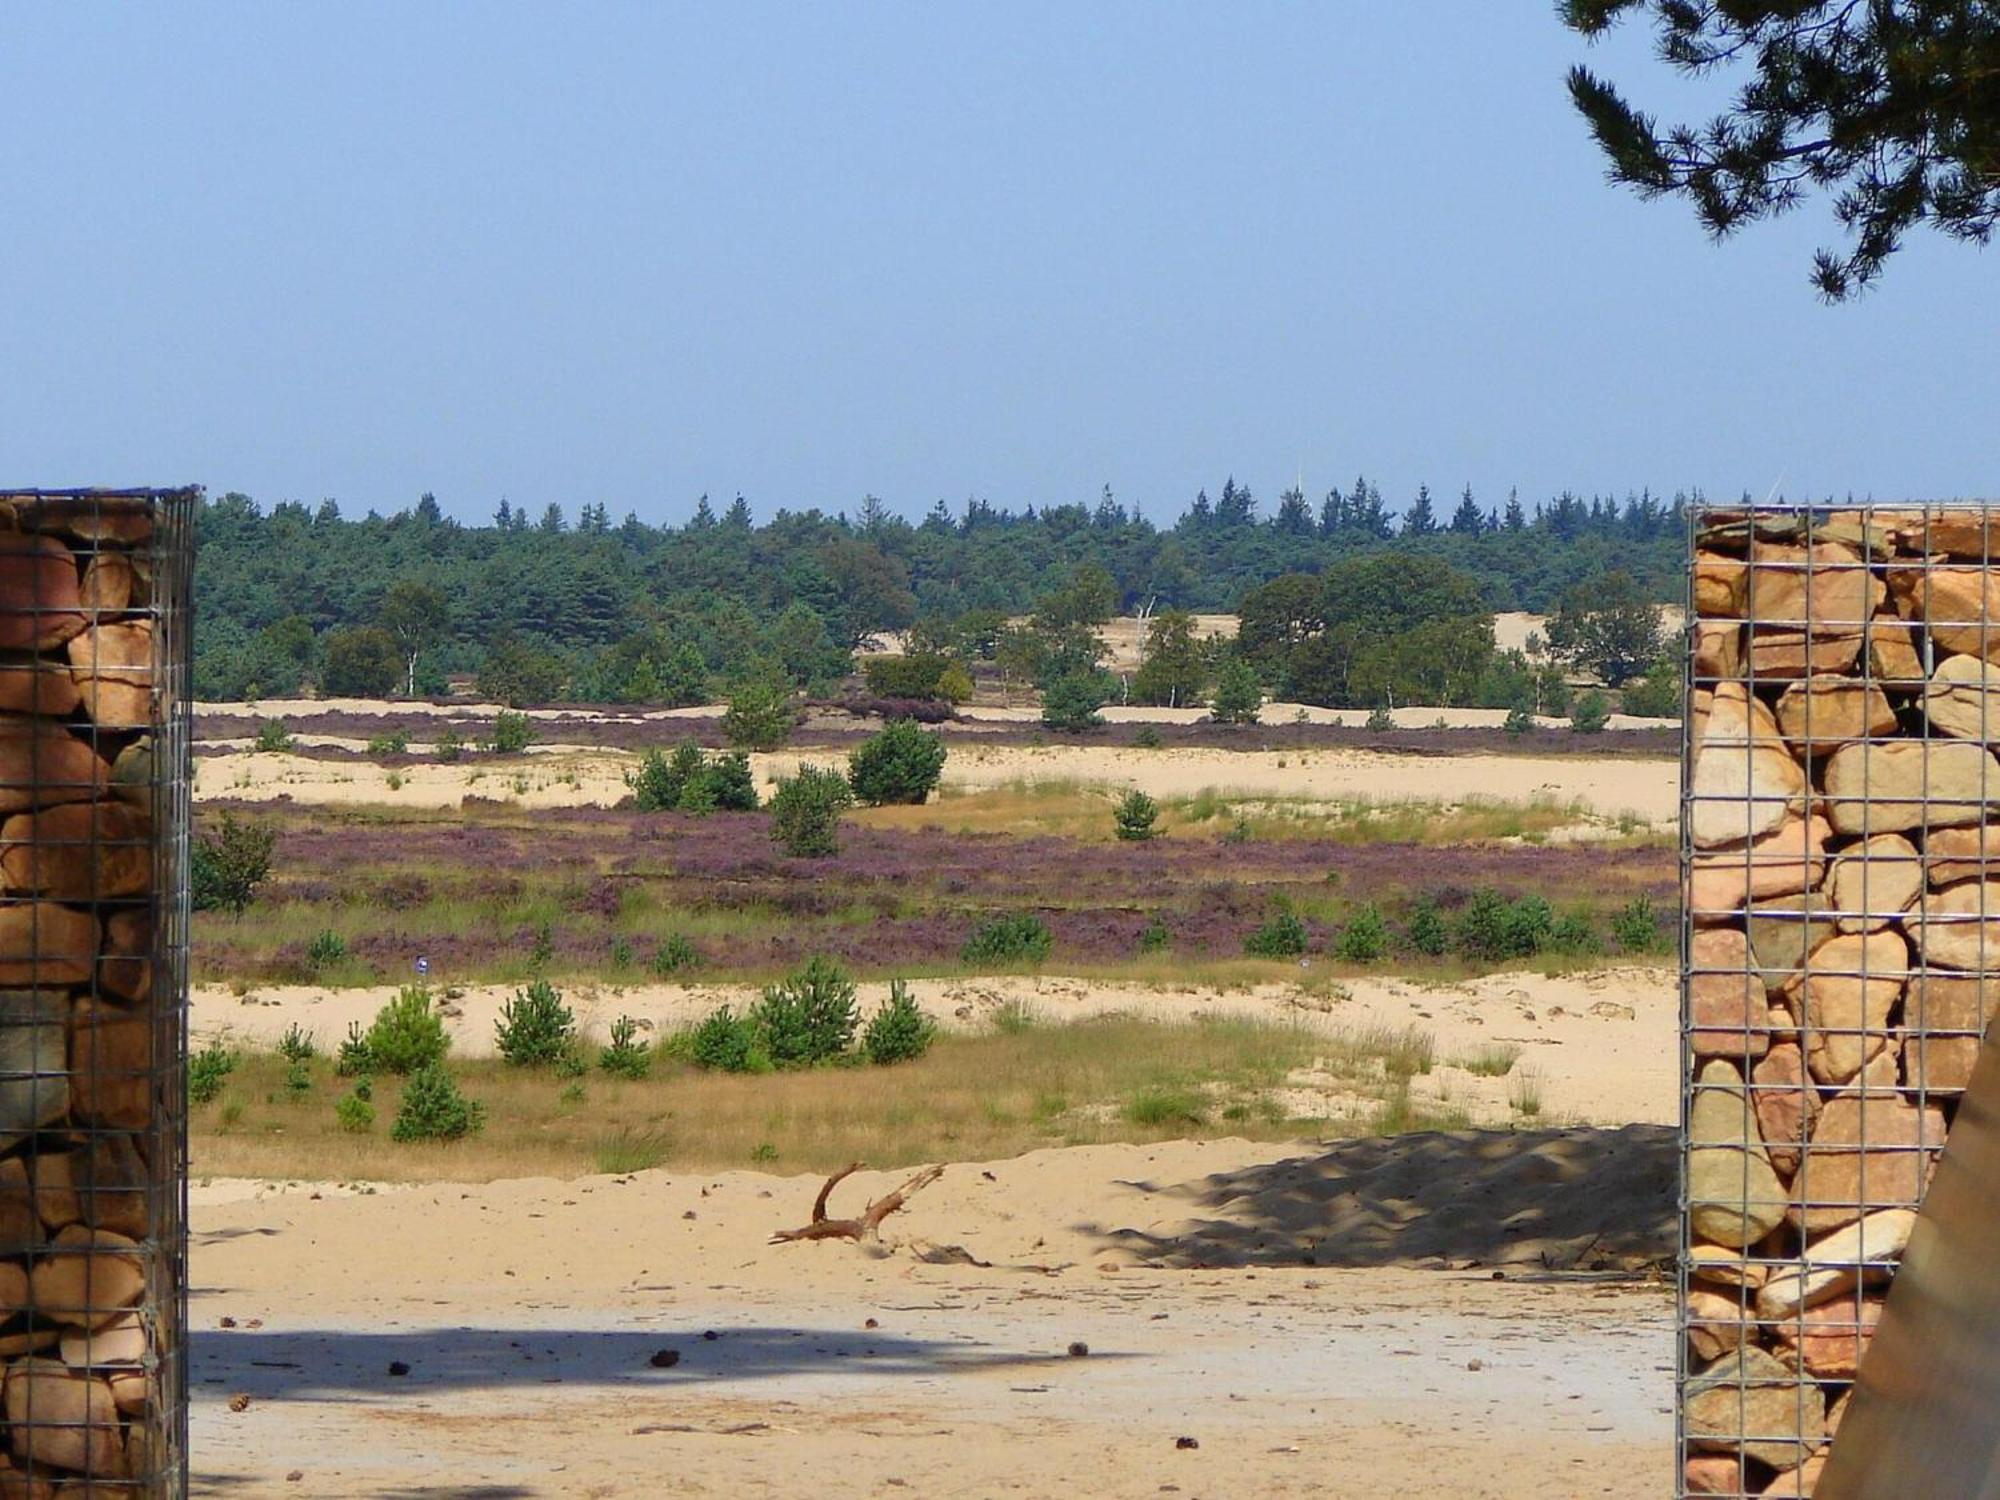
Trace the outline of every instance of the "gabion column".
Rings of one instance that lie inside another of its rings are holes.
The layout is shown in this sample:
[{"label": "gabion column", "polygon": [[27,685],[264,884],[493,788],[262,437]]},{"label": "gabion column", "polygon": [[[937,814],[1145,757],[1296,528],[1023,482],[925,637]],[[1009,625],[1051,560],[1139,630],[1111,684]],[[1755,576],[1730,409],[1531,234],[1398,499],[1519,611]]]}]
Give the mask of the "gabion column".
[{"label": "gabion column", "polygon": [[1681,1495],[1804,1497],[1812,1495],[2000,991],[2000,710],[2000,527],[1982,507],[1826,507],[1706,511],[1693,517],[1682,817],[1684,1127],[1679,1428]]},{"label": "gabion column", "polygon": [[184,1496],[186,1485],[185,1240],[185,1040],[188,912],[190,581],[196,490],[0,493],[0,1321],[0,1497],[42,1500]]}]

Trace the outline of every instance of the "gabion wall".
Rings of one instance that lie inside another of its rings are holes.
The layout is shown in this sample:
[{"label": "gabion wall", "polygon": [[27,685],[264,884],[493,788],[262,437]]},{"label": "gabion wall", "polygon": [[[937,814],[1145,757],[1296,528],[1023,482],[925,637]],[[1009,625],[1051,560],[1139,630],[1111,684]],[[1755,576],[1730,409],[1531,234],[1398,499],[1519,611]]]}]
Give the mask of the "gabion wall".
[{"label": "gabion wall", "polygon": [[0,492],[0,1243],[0,1498],[181,1497],[186,1487],[184,1055],[187,931],[189,581],[195,492]]},{"label": "gabion wall", "polygon": [[1826,508],[1701,512],[1693,522],[1682,834],[1685,1124],[1680,1432],[1682,1495],[1811,1496],[2000,989],[2000,766],[1989,746],[2000,733],[2000,527],[1983,508]]}]

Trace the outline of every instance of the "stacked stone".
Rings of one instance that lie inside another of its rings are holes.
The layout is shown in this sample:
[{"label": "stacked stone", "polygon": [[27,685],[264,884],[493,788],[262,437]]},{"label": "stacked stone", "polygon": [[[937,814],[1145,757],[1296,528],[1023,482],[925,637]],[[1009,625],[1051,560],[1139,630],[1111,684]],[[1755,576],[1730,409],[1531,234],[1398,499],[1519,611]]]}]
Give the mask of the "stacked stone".
[{"label": "stacked stone", "polygon": [[1824,509],[1788,512],[1711,512],[1697,518],[1689,637],[1692,663],[1684,837],[1689,928],[1684,1006],[1688,1141],[1683,1288],[1683,1495],[1810,1496],[2000,991],[2000,675],[2000,526],[1979,509]]},{"label": "stacked stone", "polygon": [[169,983],[156,991],[154,948],[160,868],[152,745],[165,716],[155,503],[149,496],[0,494],[0,1500],[55,1500],[178,1493],[180,1148],[170,1126],[179,1115],[179,1010]]}]

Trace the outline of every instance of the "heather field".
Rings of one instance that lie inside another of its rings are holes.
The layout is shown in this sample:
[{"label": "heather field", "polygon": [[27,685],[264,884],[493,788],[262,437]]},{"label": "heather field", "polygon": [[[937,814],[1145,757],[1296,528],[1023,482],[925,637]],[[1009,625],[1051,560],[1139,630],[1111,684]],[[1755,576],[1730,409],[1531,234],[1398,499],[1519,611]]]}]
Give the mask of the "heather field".
[{"label": "heather field", "polygon": [[[365,984],[405,977],[420,954],[442,982],[513,982],[541,972],[557,978],[762,980],[821,953],[865,976],[1006,972],[1021,965],[965,962],[960,953],[981,925],[1002,914],[1033,912],[1053,936],[1043,967],[1059,972],[1182,979],[1205,970],[1240,978],[1291,970],[1299,959],[1246,960],[1245,940],[1286,913],[1303,926],[1306,962],[1323,973],[1371,967],[1451,978],[1500,965],[1456,942],[1429,953],[1410,925],[1427,905],[1449,930],[1480,891],[1540,899],[1577,921],[1565,951],[1543,953],[1539,962],[1569,967],[1644,947],[1615,921],[1640,896],[1668,910],[1674,881],[1672,857],[1657,837],[1637,829],[1586,842],[1551,838],[1576,820],[1562,805],[1440,808],[1406,804],[1326,808],[1194,798],[1164,810],[1165,836],[1140,844],[1112,840],[1109,802],[1092,790],[1058,787],[951,798],[928,807],[867,810],[847,819],[836,859],[793,860],[774,847],[764,813],[689,815],[582,808],[525,810],[497,802],[438,812],[371,807],[204,804],[204,827],[231,810],[277,831],[272,875],[246,913],[202,912],[196,927],[199,982]],[[1385,918],[1387,949],[1366,965],[1335,958],[1339,935],[1370,905]],[[676,962],[660,956],[676,937],[693,948]]]}]

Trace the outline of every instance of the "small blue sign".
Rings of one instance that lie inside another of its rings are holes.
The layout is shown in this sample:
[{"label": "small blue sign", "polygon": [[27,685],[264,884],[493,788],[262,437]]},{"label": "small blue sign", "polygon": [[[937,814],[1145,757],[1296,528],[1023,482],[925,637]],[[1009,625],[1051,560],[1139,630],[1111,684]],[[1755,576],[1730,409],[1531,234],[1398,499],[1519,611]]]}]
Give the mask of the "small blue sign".
[{"label": "small blue sign", "polygon": [[428,958],[420,955],[415,961],[415,971],[419,977],[429,976],[430,968]]}]

